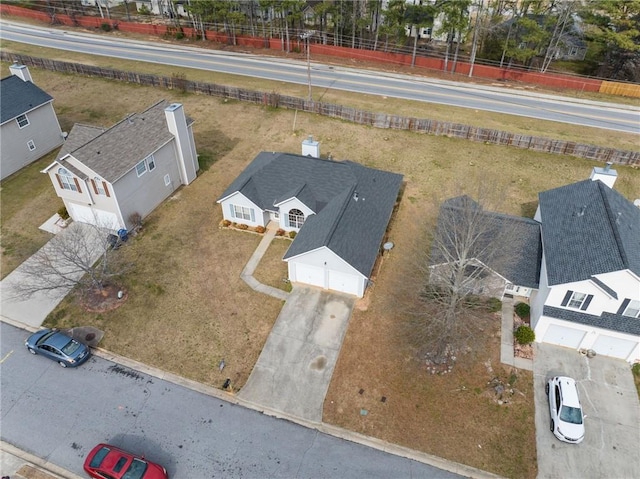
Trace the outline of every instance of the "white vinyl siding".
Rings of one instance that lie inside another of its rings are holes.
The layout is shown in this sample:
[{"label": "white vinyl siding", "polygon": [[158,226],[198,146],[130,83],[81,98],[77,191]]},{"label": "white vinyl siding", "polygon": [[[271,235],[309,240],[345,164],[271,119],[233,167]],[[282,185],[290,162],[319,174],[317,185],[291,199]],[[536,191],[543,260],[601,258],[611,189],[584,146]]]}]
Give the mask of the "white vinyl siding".
[{"label": "white vinyl siding", "polygon": [[29,140],[27,143],[27,148],[28,146],[29,151],[34,151],[36,148],[36,146],[33,140]]},{"label": "white vinyl siding", "polygon": [[255,222],[255,212],[253,208],[250,208],[239,205],[230,204],[230,210],[232,218],[248,221]]}]

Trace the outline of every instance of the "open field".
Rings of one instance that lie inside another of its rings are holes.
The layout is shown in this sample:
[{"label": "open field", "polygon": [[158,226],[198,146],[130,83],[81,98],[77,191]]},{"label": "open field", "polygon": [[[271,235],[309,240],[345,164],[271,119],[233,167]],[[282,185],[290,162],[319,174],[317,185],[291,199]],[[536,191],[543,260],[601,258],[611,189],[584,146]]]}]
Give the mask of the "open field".
[{"label": "open field", "polygon": [[[461,357],[451,375],[431,375],[398,333],[405,319],[395,303],[394,291],[402,281],[403,262],[410,261],[414,231],[430,227],[426,220],[435,209],[434,197],[441,199],[462,183],[472,191],[476,182],[490,179],[503,194],[505,213],[531,212],[539,191],[587,178],[594,164],[586,160],[391,130],[378,130],[313,115],[271,109],[234,102],[31,69],[34,80],[55,98],[54,105],[66,132],[74,122],[109,126],[131,112],[139,111],[163,98],[184,103],[186,113],[195,120],[194,131],[198,151],[207,164],[196,181],[180,190],[145,220],[142,232],[117,252],[136,264],[135,270],[123,280],[129,299],[117,310],[99,314],[84,312],[72,297],[66,299],[46,321],[59,327],[92,325],[104,330],[103,348],[217,387],[229,376],[235,391],[244,385],[283,303],[253,291],[238,278],[261,236],[218,228],[222,214],[215,200],[260,150],[299,152],[301,141],[311,134],[321,142],[321,154],[403,174],[406,183],[402,201],[388,233],[396,246],[380,265],[374,286],[357,307],[350,324],[325,405],[324,421],[511,477],[536,477],[536,462],[531,374],[503,368],[498,362],[499,337],[496,328],[477,340],[481,353]],[[47,175],[24,176],[30,168],[1,183],[3,247],[6,231],[17,231],[27,237],[63,203],[53,198]],[[277,288],[287,269],[279,260],[286,249],[286,239],[273,242],[255,276]],[[616,188],[628,198],[640,198],[640,170],[619,166]],[[513,386],[514,394],[507,405],[498,405],[487,383],[496,377]],[[14,250],[3,252],[3,275],[5,263],[18,264],[22,253]],[[4,217],[9,194],[13,195],[11,216]],[[616,134],[607,131],[602,144],[609,146]],[[221,374],[216,367],[222,357],[228,365]],[[359,415],[362,408],[369,410],[368,416]]]}]

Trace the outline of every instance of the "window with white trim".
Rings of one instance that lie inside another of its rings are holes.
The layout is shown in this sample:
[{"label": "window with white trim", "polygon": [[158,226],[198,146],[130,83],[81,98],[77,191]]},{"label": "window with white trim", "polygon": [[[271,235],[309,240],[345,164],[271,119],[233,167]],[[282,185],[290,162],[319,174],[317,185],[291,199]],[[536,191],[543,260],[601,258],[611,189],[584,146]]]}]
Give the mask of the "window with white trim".
[{"label": "window with white trim", "polygon": [[251,221],[251,210],[250,208],[238,205],[233,205],[234,215],[235,218],[239,219],[243,219],[249,221]]},{"label": "window with white trim", "polygon": [[60,185],[61,185],[63,189],[77,192],[78,190],[73,175],[69,171],[64,168],[58,168],[58,176],[60,181]]},{"label": "window with white trim", "polygon": [[142,176],[147,171],[147,167],[146,160],[143,160],[138,163],[137,163],[135,167],[136,171],[138,177]]},{"label": "window with white trim", "polygon": [[165,186],[169,186],[171,182],[169,173],[164,176],[164,182]]},{"label": "window with white trim", "polygon": [[29,140],[27,143],[28,148],[30,151],[34,151],[36,148],[36,146],[33,140]]},{"label": "window with white trim", "polygon": [[586,294],[577,292],[573,292],[573,293],[567,305],[569,307],[579,309],[581,308],[587,296]]},{"label": "window with white trim", "polygon": [[152,154],[145,159],[147,163],[147,166],[149,171],[153,171],[156,167],[154,155]]},{"label": "window with white trim", "polygon": [[95,188],[98,195],[105,195],[106,197],[106,192],[102,182],[98,177],[95,177],[94,180]]},{"label": "window with white trim", "polygon": [[303,225],[305,220],[304,213],[297,209],[293,209],[289,211],[288,216],[289,222],[289,226],[295,228],[301,228]]},{"label": "window with white trim", "polygon": [[20,129],[21,129],[29,125],[30,123],[26,115],[27,114],[25,114],[18,116],[16,119],[16,121]]},{"label": "window with white trim", "polygon": [[624,316],[628,316],[636,318],[640,318],[640,301],[635,300],[631,300],[623,313]]}]

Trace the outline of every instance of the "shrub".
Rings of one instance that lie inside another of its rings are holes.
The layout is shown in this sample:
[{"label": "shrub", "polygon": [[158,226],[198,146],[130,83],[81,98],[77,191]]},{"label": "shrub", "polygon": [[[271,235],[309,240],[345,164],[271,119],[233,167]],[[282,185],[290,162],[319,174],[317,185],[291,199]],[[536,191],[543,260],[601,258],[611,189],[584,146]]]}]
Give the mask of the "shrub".
[{"label": "shrub", "polygon": [[69,217],[68,211],[67,210],[65,206],[63,206],[59,208],[57,212],[60,217],[64,220],[68,219]]},{"label": "shrub", "polygon": [[102,22],[100,27],[103,31],[107,32],[111,31],[112,28],[110,24],[106,22]]},{"label": "shrub", "polygon": [[296,231],[290,231],[289,234],[288,234],[291,239],[294,239],[296,237],[297,233]]},{"label": "shrub", "polygon": [[260,225],[255,228],[255,230],[256,232],[261,234],[265,232],[266,230],[267,229],[263,226]]},{"label": "shrub", "polygon": [[527,345],[532,343],[535,339],[535,334],[533,330],[529,326],[525,325],[521,325],[515,330],[514,336],[518,343],[523,345]]},{"label": "shrub", "polygon": [[634,363],[631,369],[632,369],[632,372],[635,376],[640,377],[640,363]]},{"label": "shrub", "polygon": [[487,306],[490,312],[497,312],[501,311],[502,307],[502,302],[497,298],[492,298],[494,297],[487,299]]},{"label": "shrub", "polygon": [[248,225],[244,224],[238,224],[238,229],[242,230],[246,230],[248,229]]},{"label": "shrub", "polygon": [[141,215],[137,212],[134,212],[129,215],[129,222],[130,222],[132,226],[131,230],[137,230],[142,227],[142,219]]},{"label": "shrub", "polygon": [[278,229],[276,232],[276,235],[279,236],[283,236],[285,233],[286,232],[282,229]]},{"label": "shrub", "polygon": [[524,319],[529,317],[530,315],[530,306],[525,303],[521,302],[517,304],[516,304],[514,309],[516,313],[519,317]]},{"label": "shrub", "polygon": [[222,226],[224,227],[228,227],[232,224],[231,221],[225,219],[225,220],[222,221]]}]

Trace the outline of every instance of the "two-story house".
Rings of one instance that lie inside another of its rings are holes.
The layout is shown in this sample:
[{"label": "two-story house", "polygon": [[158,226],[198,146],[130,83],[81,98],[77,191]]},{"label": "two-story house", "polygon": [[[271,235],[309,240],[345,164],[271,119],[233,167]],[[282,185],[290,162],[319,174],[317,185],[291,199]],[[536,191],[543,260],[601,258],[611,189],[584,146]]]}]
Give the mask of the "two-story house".
[{"label": "two-story house", "polygon": [[599,354],[616,357],[632,362],[640,360],[640,210],[613,188],[617,173],[608,166],[604,168],[595,168],[590,179],[539,193],[539,205],[535,219],[541,223],[543,253],[538,290],[534,291],[531,298],[531,322],[536,334],[536,341],[555,344],[581,350],[592,350]]},{"label": "two-story house", "polygon": [[42,171],[49,175],[57,194],[63,201],[71,218],[76,221],[88,223],[115,230],[132,228],[138,220],[144,218],[181,185],[187,185],[195,179],[199,168],[192,128],[193,121],[187,117],[181,104],[161,101],[142,112],[130,115],[108,129],[77,124],[72,129],[56,160]]},{"label": "two-story house", "polygon": [[34,84],[27,66],[14,64],[10,66],[11,75],[0,80],[0,136],[2,140],[0,144],[0,180],[5,178],[57,148],[63,143],[64,139],[57,117],[53,108],[53,98],[47,93]]}]

